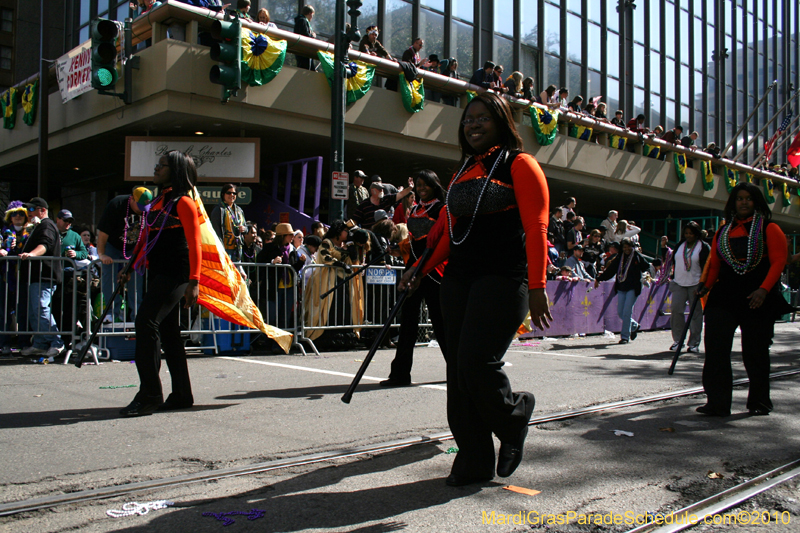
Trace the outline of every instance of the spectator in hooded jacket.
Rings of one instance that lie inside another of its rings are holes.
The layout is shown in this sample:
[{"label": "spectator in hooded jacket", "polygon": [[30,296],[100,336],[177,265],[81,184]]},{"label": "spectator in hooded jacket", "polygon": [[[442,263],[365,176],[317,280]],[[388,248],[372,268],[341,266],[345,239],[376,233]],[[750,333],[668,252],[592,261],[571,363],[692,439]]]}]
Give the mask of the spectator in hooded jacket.
[{"label": "spectator in hooded jacket", "polygon": [[[313,39],[316,39],[316,33],[312,30],[311,21],[315,15],[315,11],[313,7],[309,5],[303,6],[299,15],[295,17],[294,32],[299,35]],[[314,62],[310,58],[296,54],[295,55],[298,68],[310,70],[314,70]]]}]

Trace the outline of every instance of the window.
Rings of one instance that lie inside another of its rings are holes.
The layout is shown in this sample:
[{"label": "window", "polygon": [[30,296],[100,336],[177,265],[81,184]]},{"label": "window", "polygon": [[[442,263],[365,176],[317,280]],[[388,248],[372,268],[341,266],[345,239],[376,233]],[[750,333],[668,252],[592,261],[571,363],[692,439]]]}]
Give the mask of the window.
[{"label": "window", "polygon": [[0,9],[0,21],[1,25],[0,27],[0,31],[5,32],[13,32],[13,10],[7,9]]},{"label": "window", "polygon": [[601,69],[601,50],[602,46],[601,27],[593,23],[587,23],[588,55],[586,63],[589,68],[593,68],[599,70]]},{"label": "window", "polygon": [[560,77],[560,62],[558,58],[548,54],[544,54],[543,77],[541,85],[542,89],[547,86],[553,84],[561,87],[562,85]]},{"label": "window", "polygon": [[645,74],[645,50],[643,45],[636,43],[635,42],[633,51],[634,71],[634,84],[640,87],[644,87]]},{"label": "window", "polygon": [[[367,27],[371,25],[377,25],[378,19],[378,0],[362,0],[362,7],[359,9],[362,13],[358,20],[358,24],[363,36]],[[349,23],[349,15],[345,20]]]},{"label": "window", "polygon": [[500,33],[513,37],[514,33],[514,17],[513,0],[494,0],[494,31]]},{"label": "window", "polygon": [[606,37],[607,63],[607,71],[610,76],[620,76],[619,67],[619,56],[620,52],[619,47],[619,38],[618,34],[611,32],[607,32]]},{"label": "window", "polygon": [[[675,28],[674,6],[669,3],[665,4],[664,23],[664,28]],[[670,57],[675,57],[675,41],[678,39],[677,34],[665,34],[665,54]]]},{"label": "window", "polygon": [[588,96],[581,93],[581,84],[582,80],[581,73],[581,69],[580,65],[569,62],[567,64],[567,82],[566,86],[569,90],[571,98],[575,95],[581,94],[584,98],[583,107],[588,101]]},{"label": "window", "polygon": [[534,50],[524,45],[522,46],[521,63],[521,71],[524,77],[532,77],[534,80],[534,94],[538,95],[544,87],[538,78],[538,62],[537,64],[538,57]]},{"label": "window", "polygon": [[90,0],[80,0],[80,11],[79,20],[80,24],[84,24],[89,22],[90,18]]},{"label": "window", "polygon": [[400,0],[387,0],[386,4],[385,27],[382,32],[381,37],[381,41],[390,53],[398,57],[411,45],[412,17],[412,6],[409,4]]},{"label": "window", "polygon": [[619,25],[620,15],[617,11],[618,2],[612,1],[605,2],[606,6],[607,26],[609,30],[619,31]]},{"label": "window", "polygon": [[[601,21],[602,3],[595,1],[596,2],[589,1],[587,5],[587,16],[588,20],[595,22],[599,25]],[[536,2],[530,2],[535,3]]]},{"label": "window", "polygon": [[681,103],[688,105],[692,100],[690,88],[689,68],[685,65],[681,65],[680,70],[681,79],[680,80],[680,95]]},{"label": "window", "polygon": [[658,3],[649,3],[649,25],[648,29],[649,33],[649,45],[652,50],[661,51],[661,45],[660,41],[661,37],[661,11]]},{"label": "window", "polygon": [[581,25],[581,18],[575,15],[569,14],[567,16],[567,56],[571,61],[582,62],[581,55],[582,36]]},{"label": "window", "polygon": [[[601,82],[602,78],[600,72],[589,70],[587,72],[587,92],[586,97],[587,101],[592,98],[602,95],[604,96],[601,100],[607,103],[606,99],[602,92]],[[609,113],[608,107],[606,111],[609,119],[613,117],[613,111]]]},{"label": "window", "polygon": [[[694,67],[700,70],[705,62],[703,54],[703,30],[704,26],[701,19],[697,18],[694,18]],[[688,62],[688,58],[684,59]]]},{"label": "window", "polygon": [[675,77],[676,67],[674,59],[668,58],[665,61],[665,83],[664,96],[675,98],[675,91]]},{"label": "window", "polygon": [[678,36],[677,39],[680,43],[680,61],[684,63],[688,64],[689,60],[689,34],[692,30],[689,21],[690,21],[688,11],[680,10],[680,28],[676,34]]},{"label": "window", "polygon": [[531,1],[521,2],[521,41],[535,47],[538,47],[538,2]]},{"label": "window", "polygon": [[270,18],[274,22],[280,21],[289,24],[293,27],[294,18],[299,15],[298,8],[298,4],[296,0],[269,0],[266,6],[270,14]]},{"label": "window", "polygon": [[109,0],[97,0],[97,10],[98,16],[108,15],[107,14],[109,7]]},{"label": "window", "polygon": [[474,0],[451,0],[452,16],[463,20],[467,22],[474,22]]},{"label": "window", "polygon": [[582,12],[581,0],[567,0],[567,9],[575,13],[579,14],[583,13]]},{"label": "window", "polygon": [[620,108],[619,91],[619,81],[614,78],[607,78],[606,83],[606,95],[605,97],[607,105],[607,113],[609,117],[613,115],[616,110]]},{"label": "window", "polygon": [[688,135],[691,131],[689,128],[689,122],[690,118],[689,107],[687,106],[681,106],[681,112],[680,123],[683,128],[683,135]]},{"label": "window", "polygon": [[444,0],[421,0],[421,5],[443,12],[444,12],[445,8],[445,4]]},{"label": "window", "polygon": [[703,102],[704,86],[702,72],[699,71],[695,71],[694,76],[695,82],[694,91],[694,95],[695,107],[696,111],[700,111],[704,109]]},{"label": "window", "polygon": [[559,8],[549,3],[545,3],[544,19],[545,38],[544,49],[549,52],[556,55],[560,55],[560,13]]},{"label": "window", "polygon": [[[642,43],[645,41],[644,35],[648,25],[645,22],[645,9],[644,5],[640,4],[633,11],[633,36],[635,41]],[[657,3],[651,3],[651,9],[655,7],[657,9]]]},{"label": "window", "polygon": [[454,20],[451,26],[452,42],[453,50],[450,54],[458,60],[460,74],[468,79],[477,68],[474,63],[473,30],[473,26]]},{"label": "window", "polygon": [[644,114],[645,110],[645,95],[644,90],[638,88],[634,88],[634,115]]},{"label": "window", "polygon": [[427,57],[431,54],[437,54],[442,60],[444,52],[444,16],[434,12],[424,9],[420,10],[419,35],[424,41],[424,46],[420,53],[422,57]]},{"label": "window", "polygon": [[695,111],[694,130],[698,132],[698,140],[694,143],[699,146],[706,146],[704,135],[704,114],[699,111]]},{"label": "window", "polygon": [[11,70],[12,66],[12,48],[5,46],[0,46],[0,70]]},{"label": "window", "polygon": [[663,120],[663,124],[662,125],[666,131],[673,129],[675,125],[675,119],[676,115],[675,102],[671,100],[667,99],[666,102],[666,115]]},{"label": "window", "polygon": [[504,72],[502,76],[503,82],[513,71],[513,41],[499,36],[494,36],[494,52],[493,57],[495,64],[504,66]]},{"label": "window", "polygon": [[[661,78],[660,74],[661,62],[661,55],[656,52],[651,52],[650,57],[650,91],[656,93],[661,93]],[[642,63],[642,69],[645,67]]]}]

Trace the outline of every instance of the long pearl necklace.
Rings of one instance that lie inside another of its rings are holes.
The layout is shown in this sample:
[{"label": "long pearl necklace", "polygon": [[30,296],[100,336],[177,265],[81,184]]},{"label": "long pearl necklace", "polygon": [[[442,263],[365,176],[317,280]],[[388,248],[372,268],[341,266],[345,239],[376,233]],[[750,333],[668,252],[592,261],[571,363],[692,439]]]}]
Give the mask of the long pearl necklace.
[{"label": "long pearl necklace", "polygon": [[472,157],[468,158],[457,174],[452,179],[448,188],[445,207],[447,211],[449,232],[452,244],[457,246],[461,244],[467,239],[475,220],[483,196],[494,172],[501,160],[505,160],[506,149],[504,147],[501,151],[498,157],[485,180],[483,187],[476,203],[475,208],[468,227],[463,237],[460,241],[456,241],[453,232],[453,224],[449,206],[450,204],[449,199],[453,186],[461,175]]},{"label": "long pearl necklace", "polygon": [[[627,263],[625,263],[625,254],[621,253],[620,263],[618,269],[617,277],[617,281],[621,283],[627,279],[628,272],[633,261],[633,253],[632,251],[628,258]],[[623,272],[623,263],[625,264]]]}]

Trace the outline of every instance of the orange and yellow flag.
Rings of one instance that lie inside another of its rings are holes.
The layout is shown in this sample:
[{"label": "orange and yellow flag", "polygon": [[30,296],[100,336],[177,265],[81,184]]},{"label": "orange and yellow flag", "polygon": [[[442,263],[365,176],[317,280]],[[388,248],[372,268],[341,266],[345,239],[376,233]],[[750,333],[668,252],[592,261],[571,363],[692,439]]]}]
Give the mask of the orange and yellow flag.
[{"label": "orange and yellow flag", "polygon": [[200,217],[200,232],[202,249],[201,272],[198,303],[220,318],[247,328],[259,330],[279,344],[287,354],[292,344],[292,334],[264,323],[261,313],[250,297],[246,283],[226,252],[212,227],[198,191],[195,187],[193,194]]}]

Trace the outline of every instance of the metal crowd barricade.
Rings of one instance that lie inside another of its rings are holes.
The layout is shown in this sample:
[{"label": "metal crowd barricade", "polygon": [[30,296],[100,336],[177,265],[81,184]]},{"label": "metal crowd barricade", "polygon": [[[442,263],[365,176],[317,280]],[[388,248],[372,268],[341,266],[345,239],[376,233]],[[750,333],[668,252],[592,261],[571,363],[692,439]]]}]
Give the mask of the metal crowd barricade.
[{"label": "metal crowd barricade", "polygon": [[[304,333],[312,340],[322,335],[325,331],[346,330],[381,329],[398,297],[397,282],[402,274],[404,267],[387,267],[381,266],[371,267],[367,273],[359,275],[323,299],[321,295],[333,287],[344,278],[347,274],[341,267],[313,264],[305,267],[302,274],[304,279],[303,310]],[[420,314],[420,330],[432,329],[426,308],[422,307]],[[392,326],[400,326],[400,314],[392,322]]]},{"label": "metal crowd barricade", "polygon": [[[78,291],[78,270],[76,262],[69,258],[42,256],[30,257],[24,260],[16,256],[0,257],[0,277],[2,277],[2,286],[0,294],[0,335],[6,336],[2,344],[9,346],[11,336],[32,337],[49,335],[57,335],[65,345],[65,359],[69,358],[71,351],[67,348],[78,332],[80,318],[78,314],[79,304],[82,300]],[[30,305],[34,298],[39,299],[42,293],[42,289],[52,289],[50,300],[49,313],[55,323],[54,330],[50,327],[48,317],[42,315],[36,320],[30,320]],[[41,267],[43,263],[50,263],[51,269],[59,262],[62,269],[62,283],[56,284],[44,274]]]}]

